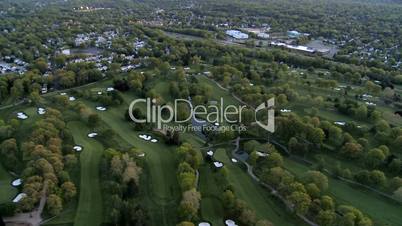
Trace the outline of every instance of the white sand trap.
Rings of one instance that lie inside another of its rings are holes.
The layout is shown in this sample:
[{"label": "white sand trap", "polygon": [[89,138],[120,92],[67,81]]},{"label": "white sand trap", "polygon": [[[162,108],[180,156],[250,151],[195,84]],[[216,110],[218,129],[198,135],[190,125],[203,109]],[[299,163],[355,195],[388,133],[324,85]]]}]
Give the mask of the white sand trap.
[{"label": "white sand trap", "polygon": [[95,132],[91,133],[90,134],[89,132],[88,137],[93,138],[97,136],[98,134]]},{"label": "white sand trap", "polygon": [[27,119],[28,118],[28,114],[27,116],[24,112],[18,112],[17,114],[17,118],[23,120]]},{"label": "white sand trap", "polygon": [[12,186],[17,187],[21,185],[22,183],[22,179],[17,179],[12,182]]},{"label": "white sand trap", "polygon": [[114,88],[112,87],[108,87],[107,89],[107,93],[108,92],[114,91]]},{"label": "white sand trap", "polygon": [[214,123],[215,126],[219,126],[220,124],[217,122]]},{"label": "white sand trap", "polygon": [[69,96],[69,101],[75,101],[77,99],[75,97],[71,96],[70,98]]},{"label": "white sand trap", "polygon": [[138,137],[146,141],[150,141],[150,142],[154,143],[158,142],[158,140],[154,138],[153,138],[149,135],[144,134],[140,134],[139,136],[138,134]]},{"label": "white sand trap", "polygon": [[233,158],[230,160],[234,163],[237,163],[239,161],[237,159]]},{"label": "white sand trap", "polygon": [[144,140],[147,140],[148,141],[152,139],[152,137],[144,134],[142,134],[138,136],[140,137],[140,138]]},{"label": "white sand trap", "polygon": [[46,109],[44,108],[39,107],[37,110],[37,113],[40,115],[44,115],[46,113]]},{"label": "white sand trap", "polygon": [[207,155],[212,156],[213,156],[214,152],[213,151],[209,151],[208,150]]},{"label": "white sand trap", "polygon": [[59,94],[63,96],[66,95],[68,94],[64,92],[63,92]]},{"label": "white sand trap", "polygon": [[169,68],[172,70],[176,70],[176,68],[174,67]]},{"label": "white sand trap", "polygon": [[99,95],[102,95],[102,92],[100,91],[96,93]]},{"label": "white sand trap", "polygon": [[21,193],[19,194],[14,198],[12,202],[15,203],[21,202],[20,201],[24,198],[28,196],[24,193]]},{"label": "white sand trap", "polygon": [[217,168],[219,168],[223,167],[223,163],[219,162],[215,161],[217,162],[214,162],[214,166]]},{"label": "white sand trap", "polygon": [[145,153],[140,153],[142,154],[138,154],[138,157],[144,157],[145,155]]},{"label": "white sand trap", "polygon": [[346,124],[346,122],[341,121],[337,121],[333,123],[336,125],[345,126]]},{"label": "white sand trap", "polygon": [[77,152],[81,152],[83,148],[81,146],[77,145],[73,147],[73,151],[74,150]]},{"label": "white sand trap", "polygon": [[288,113],[293,112],[289,109],[281,109],[280,112],[284,113]]},{"label": "white sand trap", "polygon": [[106,108],[101,106],[97,106],[96,109],[96,110],[101,111],[106,111],[107,109]]},{"label": "white sand trap", "polygon": [[202,222],[197,225],[199,226],[211,226],[211,224],[206,222]]},{"label": "white sand trap", "polygon": [[269,154],[257,151],[256,154],[260,157],[267,157]]},{"label": "white sand trap", "polygon": [[228,226],[237,226],[237,224],[232,220],[229,219],[225,221],[225,224]]}]

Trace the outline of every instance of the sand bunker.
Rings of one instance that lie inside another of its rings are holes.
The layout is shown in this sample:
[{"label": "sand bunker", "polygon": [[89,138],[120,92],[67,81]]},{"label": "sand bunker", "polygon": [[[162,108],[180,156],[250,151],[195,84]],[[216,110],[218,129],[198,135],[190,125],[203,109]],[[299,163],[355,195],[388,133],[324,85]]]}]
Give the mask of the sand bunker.
[{"label": "sand bunker", "polygon": [[22,179],[17,179],[12,182],[12,186],[17,187],[21,185],[22,183]]},{"label": "sand bunker", "polygon": [[17,114],[17,118],[23,120],[27,119],[28,117],[28,115],[23,112],[18,112]]},{"label": "sand bunker", "polygon": [[17,195],[12,201],[13,203],[17,203],[21,201],[23,198],[27,197],[27,194],[23,193],[21,193]]},{"label": "sand bunker", "polygon": [[93,138],[97,136],[98,134],[95,132],[91,133],[90,134],[89,132],[88,137]]},{"label": "sand bunker", "polygon": [[216,168],[220,168],[224,166],[224,164],[220,162],[215,161],[214,164],[214,165]]}]

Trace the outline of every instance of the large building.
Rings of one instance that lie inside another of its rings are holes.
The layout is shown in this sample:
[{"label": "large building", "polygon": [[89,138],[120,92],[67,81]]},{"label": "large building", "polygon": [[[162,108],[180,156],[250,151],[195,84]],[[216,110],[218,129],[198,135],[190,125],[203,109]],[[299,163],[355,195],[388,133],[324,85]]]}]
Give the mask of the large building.
[{"label": "large building", "polygon": [[291,45],[284,43],[272,41],[270,44],[272,46],[276,46],[286,48],[292,50],[294,50],[307,53],[315,53],[316,51],[315,49],[310,47],[298,45]]},{"label": "large building", "polygon": [[238,30],[227,30],[226,33],[227,35],[237,39],[247,39],[249,38],[248,34],[246,34]]},{"label": "large building", "polygon": [[292,30],[287,32],[287,36],[290,38],[298,38],[304,36],[309,36],[309,34],[307,33],[302,33],[295,30]]}]

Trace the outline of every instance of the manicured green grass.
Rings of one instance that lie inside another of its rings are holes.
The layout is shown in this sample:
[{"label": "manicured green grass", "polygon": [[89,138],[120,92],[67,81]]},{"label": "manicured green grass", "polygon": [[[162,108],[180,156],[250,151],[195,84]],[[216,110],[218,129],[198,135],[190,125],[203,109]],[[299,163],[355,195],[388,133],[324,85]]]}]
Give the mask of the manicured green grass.
[{"label": "manicured green grass", "polygon": [[11,186],[12,178],[9,173],[5,170],[1,164],[0,165],[0,204],[7,202],[11,202],[14,197],[15,197],[17,193],[17,189]]},{"label": "manicured green grass", "polygon": [[156,83],[152,85],[153,88],[156,92],[158,94],[167,102],[174,103],[174,99],[171,96],[169,88],[170,86],[170,81],[164,80],[160,80],[156,81],[153,81]]},{"label": "manicured green grass", "polygon": [[180,133],[180,138],[182,142],[186,142],[192,144],[193,147],[200,148],[204,147],[205,141],[200,137],[194,133],[186,132],[188,133]]},{"label": "manicured green grass", "polygon": [[[383,197],[367,189],[365,189],[355,186],[350,185],[346,183],[328,176],[329,182],[329,186],[328,193],[336,199],[338,203],[348,204],[354,206],[359,209],[364,213],[367,214],[375,221],[376,225],[399,225],[402,221],[402,216],[400,212],[402,205],[398,204]],[[285,168],[297,176],[301,176],[306,171],[310,170],[310,168],[300,163],[294,161],[290,159],[286,158],[285,161]]]},{"label": "manicured green grass", "polygon": [[77,201],[73,201],[64,206],[64,207],[63,211],[57,216],[53,218],[52,218],[47,222],[43,225],[53,226],[70,225],[70,226],[74,225],[74,220],[76,215],[77,205],[78,205]]},{"label": "manicured green grass", "polygon": [[204,165],[200,167],[199,172],[200,176],[199,181],[199,190],[201,193],[202,200],[201,201],[201,221],[206,221],[210,223],[215,226],[223,226],[223,218],[224,212],[220,197],[222,195],[223,191],[220,190],[214,179],[214,175],[209,165]]},{"label": "manicured green grass", "polygon": [[201,76],[196,76],[196,77],[200,83],[209,85],[212,87],[212,91],[211,94],[212,98],[210,99],[218,101],[218,104],[220,104],[220,98],[223,98],[224,102],[224,106],[230,105],[234,105],[236,106],[240,104],[230,93],[220,88],[217,84],[206,77],[207,76],[199,75]]},{"label": "manicured green grass", "polygon": [[76,143],[84,148],[80,155],[81,171],[81,180],[79,194],[79,201],[77,211],[74,222],[74,226],[86,226],[90,225],[96,226],[101,224],[103,220],[102,205],[102,199],[99,176],[99,166],[104,147],[95,140],[95,139],[87,137],[89,130],[85,125],[79,122],[69,122],[68,127],[73,135]]},{"label": "manicured green grass", "polygon": [[232,163],[226,152],[220,149],[222,151],[217,151],[214,156],[219,161],[223,162],[228,172],[228,179],[230,183],[234,186],[237,197],[246,202],[249,207],[255,211],[258,219],[266,219],[274,223],[274,225],[286,226],[301,225],[304,223],[296,222],[291,214],[285,211],[285,207],[278,202],[275,201],[270,197],[269,192],[254,181],[251,178],[248,174],[237,165],[242,163]]}]

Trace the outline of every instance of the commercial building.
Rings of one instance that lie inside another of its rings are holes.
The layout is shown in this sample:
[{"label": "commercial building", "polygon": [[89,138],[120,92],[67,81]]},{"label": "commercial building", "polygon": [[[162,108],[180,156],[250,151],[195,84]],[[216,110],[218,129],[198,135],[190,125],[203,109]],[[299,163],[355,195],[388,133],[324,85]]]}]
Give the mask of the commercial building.
[{"label": "commercial building", "polygon": [[276,42],[274,41],[269,44],[272,46],[276,46],[286,48],[291,50],[302,51],[300,52],[311,53],[315,53],[316,51],[315,49],[310,47],[298,45],[291,45],[279,42]]},{"label": "commercial building", "polygon": [[292,30],[287,32],[287,36],[290,38],[298,38],[304,36],[309,36],[309,34],[307,33],[302,33],[295,30]]},{"label": "commercial building", "polygon": [[249,38],[248,34],[246,34],[238,30],[227,30],[226,33],[227,35],[232,37],[236,39],[247,39]]}]

